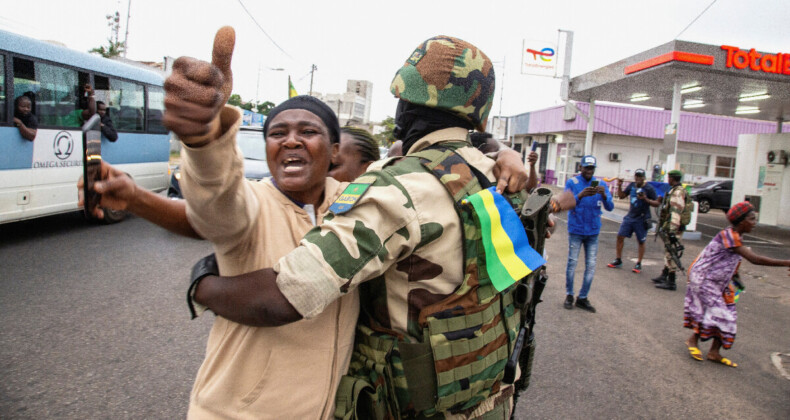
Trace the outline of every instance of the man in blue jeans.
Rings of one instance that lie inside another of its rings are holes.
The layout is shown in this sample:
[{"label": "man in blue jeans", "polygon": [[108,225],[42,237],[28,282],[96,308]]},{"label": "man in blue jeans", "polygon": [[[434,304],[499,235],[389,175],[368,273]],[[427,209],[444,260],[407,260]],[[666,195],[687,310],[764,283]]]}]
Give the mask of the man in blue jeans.
[{"label": "man in blue jeans", "polygon": [[576,207],[568,213],[568,223],[569,249],[566,273],[566,298],[564,304],[565,309],[573,309],[573,286],[575,271],[581,247],[585,248],[585,267],[583,283],[576,301],[575,306],[594,313],[595,309],[588,300],[588,295],[595,272],[598,243],[598,237],[601,226],[602,205],[608,211],[613,210],[614,206],[611,195],[603,180],[593,177],[597,164],[596,158],[589,154],[581,159],[581,173],[566,182],[565,190],[573,193],[576,198]]}]

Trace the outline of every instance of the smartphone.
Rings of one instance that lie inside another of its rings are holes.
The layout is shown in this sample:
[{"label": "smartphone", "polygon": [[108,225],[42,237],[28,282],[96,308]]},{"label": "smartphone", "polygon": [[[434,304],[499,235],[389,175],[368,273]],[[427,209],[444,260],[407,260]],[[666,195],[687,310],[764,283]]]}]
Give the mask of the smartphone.
[{"label": "smartphone", "polygon": [[599,184],[599,180],[595,179],[591,181],[590,186],[590,187],[597,188]]},{"label": "smartphone", "polygon": [[537,141],[536,141],[532,143],[531,147],[531,151],[536,151],[538,147],[539,144],[538,144]]},{"label": "smartphone", "polygon": [[87,218],[94,218],[93,211],[98,206],[102,196],[94,191],[94,183],[101,180],[101,143],[100,116],[95,113],[82,127],[83,155],[83,179],[84,213]]}]

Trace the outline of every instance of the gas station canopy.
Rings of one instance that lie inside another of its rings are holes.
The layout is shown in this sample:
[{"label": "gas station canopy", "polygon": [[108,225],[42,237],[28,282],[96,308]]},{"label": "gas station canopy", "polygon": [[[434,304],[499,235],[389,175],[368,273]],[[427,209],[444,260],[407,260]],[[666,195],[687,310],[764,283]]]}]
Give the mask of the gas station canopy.
[{"label": "gas station canopy", "polygon": [[683,111],[781,122],[790,120],[790,54],[758,52],[754,49],[723,45],[718,46],[676,40],[574,78],[570,80],[569,99],[586,102],[603,101],[640,105],[671,109],[675,82],[681,87]]}]

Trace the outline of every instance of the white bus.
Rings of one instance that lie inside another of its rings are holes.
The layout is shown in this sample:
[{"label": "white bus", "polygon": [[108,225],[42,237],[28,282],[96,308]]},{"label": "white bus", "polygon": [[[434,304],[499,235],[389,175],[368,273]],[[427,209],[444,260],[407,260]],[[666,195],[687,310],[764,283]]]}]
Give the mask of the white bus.
[{"label": "white bus", "polygon": [[[95,99],[104,103],[118,133],[118,141],[112,142],[102,135],[102,158],[128,174],[140,185],[156,192],[168,188],[169,132],[161,123],[164,107],[163,76],[155,71],[76,51],[0,30],[0,223],[8,222],[79,210],[76,183],[82,172],[81,109],[85,107],[84,86],[89,83],[95,91]],[[23,95],[31,99],[33,112],[38,119],[38,130],[33,142],[23,138],[14,123],[14,102]],[[105,211],[105,222],[116,222],[124,217],[123,212]]]}]

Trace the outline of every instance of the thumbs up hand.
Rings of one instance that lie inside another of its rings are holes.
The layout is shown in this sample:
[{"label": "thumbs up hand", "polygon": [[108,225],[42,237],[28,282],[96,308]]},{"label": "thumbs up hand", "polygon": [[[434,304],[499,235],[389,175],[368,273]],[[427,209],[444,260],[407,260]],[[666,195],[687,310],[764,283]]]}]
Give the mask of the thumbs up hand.
[{"label": "thumbs up hand", "polygon": [[235,41],[235,32],[232,27],[227,26],[219,29],[215,37],[211,63],[188,57],[180,57],[174,63],[172,73],[165,82],[165,112],[163,118],[163,124],[180,138],[183,143],[195,147],[199,147],[207,144],[221,135],[220,112],[230,96],[232,88],[232,72],[230,67]]}]

